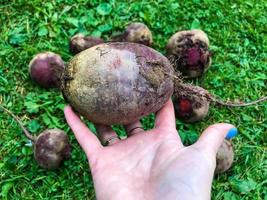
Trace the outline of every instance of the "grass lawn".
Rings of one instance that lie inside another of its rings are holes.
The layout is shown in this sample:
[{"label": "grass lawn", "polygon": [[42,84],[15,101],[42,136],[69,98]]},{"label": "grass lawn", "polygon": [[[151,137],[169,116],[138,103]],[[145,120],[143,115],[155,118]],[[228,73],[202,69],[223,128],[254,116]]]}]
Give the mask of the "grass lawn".
[{"label": "grass lawn", "polygon": [[[123,30],[126,24],[133,21],[141,21],[148,25],[153,32],[154,48],[164,53],[164,48],[169,37],[179,30],[197,28],[201,28],[208,34],[213,54],[213,63],[207,74],[205,81],[205,88],[225,100],[240,100],[249,101],[267,95],[267,4],[265,0],[254,1],[250,0],[222,1],[203,0],[183,1],[170,0],[146,1],[133,1],[113,0],[108,3],[98,0],[53,0],[49,1],[37,0],[0,0],[0,103],[8,108],[21,118],[26,127],[34,134],[38,133],[47,128],[60,128],[65,130],[70,137],[73,148],[71,157],[58,171],[46,171],[37,166],[33,158],[33,152],[29,142],[23,134],[17,123],[2,111],[0,115],[0,199],[95,199],[93,185],[85,156],[73,136],[64,119],[62,110],[65,103],[59,91],[55,90],[45,90],[31,81],[28,74],[28,64],[33,55],[39,52],[49,50],[60,54],[66,62],[71,58],[68,47],[68,42],[71,36],[78,32],[82,32],[102,37],[106,39],[113,33]],[[216,122],[231,122],[239,128],[239,135],[233,140],[235,148],[235,158],[234,165],[228,172],[216,177],[214,181],[212,195],[213,199],[237,200],[241,199],[254,200],[267,199],[267,150],[267,103],[251,107],[230,109],[226,107],[212,106],[208,116],[205,121],[194,124],[184,124],[177,120],[177,128],[185,144],[192,144],[207,126]],[[145,128],[153,128],[153,117],[148,117],[142,121]],[[119,126],[117,130],[123,133]]]}]

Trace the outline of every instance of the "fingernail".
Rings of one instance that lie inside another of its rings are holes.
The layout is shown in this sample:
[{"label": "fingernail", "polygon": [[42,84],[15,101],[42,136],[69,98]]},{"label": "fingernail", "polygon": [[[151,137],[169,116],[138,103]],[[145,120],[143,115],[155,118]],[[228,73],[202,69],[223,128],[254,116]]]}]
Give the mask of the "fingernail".
[{"label": "fingernail", "polygon": [[238,132],[237,128],[233,127],[235,128],[231,128],[228,132],[227,137],[226,135],[226,139],[228,139],[228,140],[234,137],[238,134]]}]

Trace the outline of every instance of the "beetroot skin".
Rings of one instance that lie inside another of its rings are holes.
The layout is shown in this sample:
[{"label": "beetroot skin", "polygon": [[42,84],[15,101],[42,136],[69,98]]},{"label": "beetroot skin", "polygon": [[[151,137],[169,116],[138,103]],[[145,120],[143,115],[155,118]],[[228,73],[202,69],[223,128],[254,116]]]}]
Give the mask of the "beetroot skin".
[{"label": "beetroot skin", "polygon": [[128,124],[136,121],[149,114],[157,111],[165,104],[172,94],[173,90],[173,82],[171,77],[165,74],[173,74],[173,69],[168,59],[158,52],[144,45],[133,43],[116,43],[108,43],[97,45],[78,54],[70,61],[64,72],[63,79],[63,94],[65,98],[75,110],[94,123],[109,125],[116,124]]},{"label": "beetroot skin", "polygon": [[209,45],[209,41],[207,35],[201,30],[192,30],[188,31],[182,31],[178,32],[171,37],[168,42],[167,47],[167,53],[168,57],[175,66],[176,69],[181,72],[185,77],[192,78],[200,76],[206,71],[211,64],[211,54],[208,49]]},{"label": "beetroot skin", "polygon": [[80,33],[78,34],[77,34],[71,38],[69,46],[70,48],[71,53],[76,54],[82,51],[92,47],[99,44],[104,43],[104,40],[100,38],[91,36],[84,36],[84,35]]},{"label": "beetroot skin", "polygon": [[60,85],[60,78],[65,67],[64,62],[59,55],[56,54],[52,52],[43,52],[45,53],[40,53],[34,56],[34,58],[30,61],[29,66],[29,72],[32,79],[37,83],[43,87],[48,88],[59,87]]}]

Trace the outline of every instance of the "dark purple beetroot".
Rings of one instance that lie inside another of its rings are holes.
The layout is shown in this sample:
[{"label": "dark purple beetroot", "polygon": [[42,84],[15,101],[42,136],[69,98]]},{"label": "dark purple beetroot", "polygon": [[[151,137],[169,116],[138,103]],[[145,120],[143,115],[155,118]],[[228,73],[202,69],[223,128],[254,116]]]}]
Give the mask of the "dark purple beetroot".
[{"label": "dark purple beetroot", "polygon": [[92,47],[99,44],[104,43],[104,40],[100,38],[91,36],[84,36],[84,35],[80,33],[78,34],[77,34],[71,38],[69,46],[70,48],[71,53],[76,54],[82,51]]},{"label": "dark purple beetroot", "polygon": [[226,171],[231,167],[234,159],[234,155],[233,146],[231,142],[225,139],[219,149],[216,156],[216,167],[215,172],[216,174],[225,172]]},{"label": "dark purple beetroot", "polygon": [[29,72],[32,79],[36,82],[43,87],[48,88],[59,87],[60,85],[60,78],[65,67],[64,62],[59,55],[56,54],[52,52],[43,52],[45,53],[40,53],[34,56],[34,58],[30,61],[29,66]]},{"label": "dark purple beetroot", "polygon": [[168,57],[175,66],[176,69],[181,72],[185,77],[192,78],[198,77],[202,75],[208,68],[211,64],[211,54],[208,49],[209,47],[209,41],[207,35],[201,30],[191,30],[189,31],[182,31],[178,32],[171,37],[168,42],[167,47],[167,53]]},{"label": "dark purple beetroot", "polygon": [[128,25],[123,33],[113,37],[111,40],[113,41],[122,42],[128,42],[139,43],[147,46],[151,46],[153,42],[152,35],[151,31],[149,29],[145,24],[138,22],[134,23],[132,23]]},{"label": "dark purple beetroot", "polygon": [[[195,86],[187,85],[188,88],[181,88],[180,89],[176,88],[174,95],[174,102],[173,100],[174,105],[176,118],[177,118],[187,123],[191,123],[195,122],[200,121],[206,117],[208,113],[209,109],[210,100],[208,100],[206,94],[208,94],[207,91],[200,87]],[[193,89],[193,91],[188,90],[189,87]]]},{"label": "dark purple beetroot", "polygon": [[36,136],[31,135],[28,131],[23,125],[19,118],[12,113],[12,112],[1,105],[0,104],[0,108],[13,117],[18,123],[22,129],[27,138],[32,141],[32,142],[34,146],[34,156],[36,160],[39,165],[40,166],[46,169],[55,169],[59,167],[62,163],[64,160],[69,158],[71,153],[71,146],[70,146],[68,137],[63,130],[57,129],[48,129],[43,132],[36,137]]},{"label": "dark purple beetroot", "polygon": [[168,75],[173,73],[173,69],[168,59],[158,52],[153,49],[143,45],[135,43],[128,43],[109,43],[97,45],[78,54],[70,61],[64,72],[63,79],[63,95],[75,110],[93,122],[96,123],[109,125],[114,124],[128,124],[138,120],[144,116],[157,111],[163,106],[170,97],[173,91],[173,84],[172,77]]}]

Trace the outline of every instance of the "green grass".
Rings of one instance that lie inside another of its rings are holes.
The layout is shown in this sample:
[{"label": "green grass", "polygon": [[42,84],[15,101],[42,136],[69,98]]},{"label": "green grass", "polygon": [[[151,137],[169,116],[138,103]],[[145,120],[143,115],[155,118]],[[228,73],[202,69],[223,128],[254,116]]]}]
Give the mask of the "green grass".
[{"label": "green grass", "polygon": [[[256,1],[217,1],[205,0],[183,1],[179,2],[175,0],[141,1],[134,1],[128,2],[120,0],[113,0],[106,4],[102,1],[62,0],[52,1],[35,0],[31,1],[23,0],[10,1],[0,0],[0,103],[6,106],[22,119],[25,125],[32,133],[36,134],[47,128],[56,127],[66,130],[71,139],[72,147],[72,156],[58,171],[46,171],[37,166],[33,158],[33,151],[17,123],[4,113],[0,113],[0,199],[95,199],[92,181],[86,159],[65,122],[62,110],[65,103],[59,92],[55,90],[45,90],[33,83],[28,76],[28,64],[33,55],[39,52],[49,50],[60,54],[64,60],[68,61],[71,57],[68,50],[68,39],[77,32],[82,32],[99,36],[106,39],[113,33],[122,30],[128,22],[139,21],[146,23],[151,29],[154,37],[154,48],[164,53],[164,47],[169,37],[178,30],[196,28],[201,28],[209,35],[213,57],[213,63],[207,74],[205,86],[209,91],[225,100],[233,99],[248,101],[267,95],[267,17],[266,13],[267,7],[266,1],[262,0]],[[267,171],[266,146],[267,130],[267,103],[251,107],[230,109],[225,107],[212,107],[206,120],[192,125],[177,121],[177,128],[185,144],[191,144],[197,139],[200,132],[207,126],[216,122],[229,122],[234,124],[238,127],[240,134],[233,140],[235,148],[235,159],[234,166],[226,173],[215,178],[212,193],[213,199],[224,199],[228,200],[243,199],[252,200],[267,199],[266,187]],[[142,121],[146,128],[151,128],[153,124],[153,117],[148,117]]]}]

